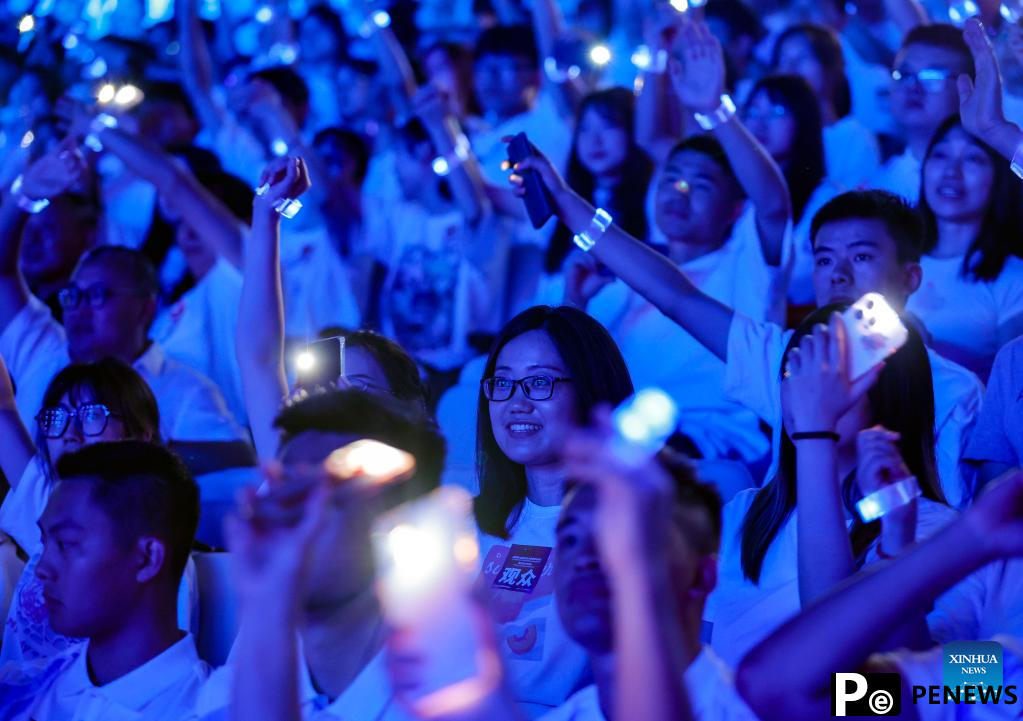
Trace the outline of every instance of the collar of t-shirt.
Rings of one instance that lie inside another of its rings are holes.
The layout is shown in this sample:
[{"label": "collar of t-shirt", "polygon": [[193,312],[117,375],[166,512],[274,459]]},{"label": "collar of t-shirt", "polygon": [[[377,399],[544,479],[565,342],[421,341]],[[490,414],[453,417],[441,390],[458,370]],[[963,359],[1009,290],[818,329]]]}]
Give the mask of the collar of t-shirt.
[{"label": "collar of t-shirt", "polygon": [[[90,696],[98,701],[131,711],[139,711],[156,696],[169,688],[183,683],[195,675],[202,666],[192,635],[186,633],[184,637],[160,654],[123,676],[103,686],[96,686],[88,676],[87,659],[88,641],[84,644],[82,650],[62,675],[55,681],[52,693],[55,700],[63,704],[80,696],[79,706]],[[103,712],[109,714],[109,705]]]},{"label": "collar of t-shirt", "polygon": [[344,691],[332,703],[326,695],[315,690],[310,672],[303,653],[298,657],[303,660],[300,665],[299,694],[303,708],[310,712],[319,712],[327,716],[354,721],[375,721],[381,718],[393,700],[393,691],[386,671],[384,651],[381,651],[373,658]]}]

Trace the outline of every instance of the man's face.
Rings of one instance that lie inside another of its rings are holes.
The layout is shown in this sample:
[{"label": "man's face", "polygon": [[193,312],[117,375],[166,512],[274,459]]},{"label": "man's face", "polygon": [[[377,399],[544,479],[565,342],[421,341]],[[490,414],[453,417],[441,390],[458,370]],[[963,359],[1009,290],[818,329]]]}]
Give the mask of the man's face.
[{"label": "man's face", "polygon": [[142,560],[134,545],[126,543],[118,537],[115,525],[106,512],[92,501],[93,482],[67,479],[58,483],[53,490],[38,524],[43,536],[43,551],[35,572],[41,583],[45,604],[52,628],[60,634],[75,637],[95,638],[113,634],[138,603],[142,586],[138,578]]},{"label": "man's face", "polygon": [[21,267],[29,284],[57,282],[69,277],[80,257],[93,242],[93,231],[83,220],[82,214],[77,212],[73,202],[61,195],[51,200],[50,206],[40,214],[31,216],[24,230],[21,251]]},{"label": "man's face", "polygon": [[893,117],[909,134],[917,134],[929,137],[946,118],[958,112],[959,104],[955,78],[966,70],[966,61],[958,53],[942,48],[919,44],[915,44],[902,49],[895,59],[891,93],[891,105]]},{"label": "man's face", "polygon": [[813,283],[818,306],[841,302],[854,302],[868,292],[878,292],[897,308],[902,308],[907,298],[920,284],[920,266],[915,263],[903,263],[897,258],[896,243],[881,220],[852,218],[825,224],[820,229],[815,240]]},{"label": "man's face", "polygon": [[529,110],[539,85],[539,77],[537,71],[527,58],[509,55],[485,55],[476,61],[474,68],[474,79],[477,97],[485,115],[493,115],[502,120],[507,119]]},{"label": "man's face", "polygon": [[742,207],[742,201],[733,183],[723,168],[705,154],[691,150],[684,150],[671,155],[661,173],[657,188],[655,217],[659,228],[670,241],[715,248],[725,241],[728,230],[738,217]]},{"label": "man's face", "polygon": [[[373,503],[347,494],[338,493],[326,506],[324,520],[310,550],[309,573],[304,596],[306,608],[320,608],[336,606],[367,590],[373,581],[374,571],[370,541],[370,529],[376,510]],[[281,450],[279,457],[286,469],[321,464],[335,450],[358,439],[353,435],[316,431],[306,431],[289,440]]]},{"label": "man's face", "polygon": [[147,330],[154,313],[155,301],[139,290],[135,280],[117,265],[101,259],[80,266],[72,276],[72,284],[79,289],[79,301],[76,307],[64,307],[64,323],[67,334],[69,354],[74,361],[92,362],[108,356],[130,361],[143,351]]}]

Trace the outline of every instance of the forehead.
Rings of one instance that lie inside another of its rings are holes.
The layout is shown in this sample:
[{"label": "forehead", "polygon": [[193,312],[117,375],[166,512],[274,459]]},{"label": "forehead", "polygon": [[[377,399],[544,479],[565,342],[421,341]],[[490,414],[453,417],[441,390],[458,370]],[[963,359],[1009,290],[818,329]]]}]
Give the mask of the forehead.
[{"label": "forehead", "polygon": [[475,67],[527,68],[531,65],[531,61],[529,57],[525,56],[520,56],[502,53],[501,54],[487,53],[476,59],[475,63]]},{"label": "forehead", "polygon": [[120,263],[112,262],[108,259],[101,259],[87,261],[79,265],[74,271],[73,278],[79,285],[88,286],[96,283],[111,284],[123,280],[130,280],[127,271],[123,269]]},{"label": "forehead", "polygon": [[386,383],[386,375],[382,367],[373,355],[365,348],[360,346],[346,347],[344,353],[344,371],[346,376],[364,376],[382,380]]},{"label": "forehead", "polygon": [[496,367],[521,368],[528,368],[534,366],[539,366],[555,368],[564,368],[564,362],[549,335],[544,330],[532,330],[515,337],[504,346],[499,353],[496,362]]},{"label": "forehead", "polygon": [[959,126],[955,126],[947,130],[944,135],[935,141],[935,146],[947,144],[967,144],[982,149],[984,148],[976,139]]},{"label": "forehead", "polygon": [[896,244],[885,225],[882,221],[877,219],[849,218],[824,224],[817,233],[816,247],[825,246],[831,249],[837,249],[860,243],[870,242],[881,249],[890,249],[894,252]]},{"label": "forehead", "polygon": [[720,184],[726,184],[727,178],[725,170],[714,160],[705,154],[694,150],[687,149],[675,153],[669,157],[664,169],[665,174],[690,178],[700,176],[710,179]]},{"label": "forehead", "polygon": [[318,431],[304,431],[289,439],[280,449],[278,455],[278,460],[285,464],[313,464],[322,462],[335,450],[359,439],[356,434]]},{"label": "forehead", "polygon": [[963,70],[967,64],[966,58],[958,52],[933,45],[916,43],[903,48],[896,57],[895,66],[916,70],[931,68],[950,70]]},{"label": "forehead", "polygon": [[58,481],[50,494],[45,508],[39,520],[40,528],[47,528],[66,521],[70,521],[91,532],[110,528],[111,524],[106,514],[92,499],[93,481],[72,479]]}]

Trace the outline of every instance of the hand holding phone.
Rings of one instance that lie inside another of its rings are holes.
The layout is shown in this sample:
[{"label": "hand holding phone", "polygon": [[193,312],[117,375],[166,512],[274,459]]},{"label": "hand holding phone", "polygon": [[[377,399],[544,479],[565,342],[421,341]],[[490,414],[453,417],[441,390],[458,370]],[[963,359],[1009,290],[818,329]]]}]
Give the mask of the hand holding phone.
[{"label": "hand holding phone", "polygon": [[336,386],[339,380],[344,374],[344,357],[345,339],[340,335],[312,342],[301,348],[294,358],[296,386],[308,390]]},{"label": "hand holding phone", "polygon": [[855,380],[861,377],[904,345],[908,339],[908,332],[898,315],[879,293],[868,293],[846,310],[842,317],[847,329],[847,343],[849,359],[849,379]]},{"label": "hand holding phone", "polygon": [[[540,229],[554,213],[552,199],[549,190],[538,173],[530,168],[520,172],[525,190],[524,202],[531,222],[534,228]],[[508,159],[513,168],[517,164],[530,157],[535,156],[536,152],[525,133],[519,133],[508,143]]]}]

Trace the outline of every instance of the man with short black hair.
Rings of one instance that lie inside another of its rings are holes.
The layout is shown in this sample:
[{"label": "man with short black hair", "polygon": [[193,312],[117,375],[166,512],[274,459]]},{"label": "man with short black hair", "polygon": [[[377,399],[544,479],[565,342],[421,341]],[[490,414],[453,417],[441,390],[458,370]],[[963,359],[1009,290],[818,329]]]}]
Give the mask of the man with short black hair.
[{"label": "man with short black hair", "polygon": [[208,670],[197,654],[192,636],[178,628],[178,588],[189,557],[199,516],[199,489],[179,458],[160,445],[139,441],[92,444],[61,458],[57,467],[59,478],[40,520],[44,549],[37,568],[52,628],[63,635],[88,639],[55,657],[31,665],[15,664],[0,670],[0,717],[6,721],[134,718],[143,721],[172,721],[189,713]]}]

